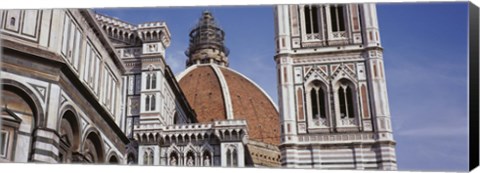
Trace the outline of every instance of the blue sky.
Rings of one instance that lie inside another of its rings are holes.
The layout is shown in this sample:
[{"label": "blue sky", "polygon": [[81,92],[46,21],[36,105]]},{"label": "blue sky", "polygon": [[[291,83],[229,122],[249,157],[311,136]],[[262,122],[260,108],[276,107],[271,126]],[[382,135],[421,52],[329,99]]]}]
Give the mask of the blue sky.
[{"label": "blue sky", "polygon": [[[397,159],[399,170],[448,171],[465,171],[468,167],[467,68],[467,3],[407,3],[383,4],[379,3],[377,7],[382,43],[384,50],[384,57],[391,114],[395,138],[397,142]],[[246,75],[262,87],[272,98],[276,102],[277,96],[275,64],[273,60],[274,52],[274,33],[273,10],[272,6],[238,6],[234,7],[206,7],[138,8],[96,9],[97,12],[111,16],[135,24],[154,21],[166,21],[172,35],[172,44],[167,50],[167,62],[176,74],[184,70],[186,57],[184,53],[188,46],[188,34],[198,20],[202,11],[206,9],[212,11],[218,23],[226,31],[226,44],[230,51],[230,67]]]}]

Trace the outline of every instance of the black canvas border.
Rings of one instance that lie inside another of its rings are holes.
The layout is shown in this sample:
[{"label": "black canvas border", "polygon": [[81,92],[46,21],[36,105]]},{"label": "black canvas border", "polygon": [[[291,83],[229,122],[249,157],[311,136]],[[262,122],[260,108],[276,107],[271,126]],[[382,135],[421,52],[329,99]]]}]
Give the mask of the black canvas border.
[{"label": "black canvas border", "polygon": [[479,8],[470,1],[469,8],[469,60],[469,169],[470,171],[479,166],[479,147],[480,149],[479,140],[480,131],[479,122],[479,70],[479,12]]}]

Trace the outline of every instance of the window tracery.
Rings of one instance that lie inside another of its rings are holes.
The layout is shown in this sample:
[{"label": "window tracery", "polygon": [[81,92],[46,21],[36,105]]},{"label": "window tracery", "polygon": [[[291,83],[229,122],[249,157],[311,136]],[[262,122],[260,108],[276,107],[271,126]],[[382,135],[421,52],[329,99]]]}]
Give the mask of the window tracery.
[{"label": "window tracery", "polygon": [[328,100],[327,95],[327,89],[324,84],[320,81],[318,80],[313,80],[308,86],[309,91],[305,94],[307,94],[307,104],[308,102],[307,108],[311,110],[309,110],[309,115],[315,126],[328,126],[328,121],[327,100]]},{"label": "window tracery", "polygon": [[236,148],[232,146],[231,146],[227,149],[226,156],[227,167],[237,167],[238,165],[238,154]]},{"label": "window tracery", "polygon": [[355,103],[356,105],[355,92],[356,94],[355,87],[349,80],[343,79],[339,81],[339,85],[337,89],[338,104],[339,110],[338,110],[341,125],[346,126],[352,125],[356,125],[356,121],[355,119],[357,114],[355,110],[356,108]]}]

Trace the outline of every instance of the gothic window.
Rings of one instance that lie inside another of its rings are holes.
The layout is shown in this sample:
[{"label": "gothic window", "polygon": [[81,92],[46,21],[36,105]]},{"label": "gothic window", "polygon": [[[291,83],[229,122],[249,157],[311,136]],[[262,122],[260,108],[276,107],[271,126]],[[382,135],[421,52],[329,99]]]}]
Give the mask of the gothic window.
[{"label": "gothic window", "polygon": [[147,74],[146,77],[146,89],[150,89],[151,82],[150,79],[150,74]]},{"label": "gothic window", "polygon": [[153,165],[153,159],[154,161],[153,155],[153,151],[151,149],[147,149],[144,153],[143,164],[146,165]]},{"label": "gothic window", "polygon": [[156,100],[155,95],[152,95],[151,98],[151,103],[150,110],[155,110]]},{"label": "gothic window", "polygon": [[234,148],[228,148],[227,151],[226,157],[227,167],[237,167],[238,165],[238,154],[236,149]]},{"label": "gothic window", "polygon": [[232,155],[232,161],[233,159],[232,165],[233,167],[237,167],[238,166],[237,151],[234,149],[233,148]]},{"label": "gothic window", "polygon": [[149,111],[150,109],[149,110],[150,106],[150,96],[146,95],[145,100],[145,111]]},{"label": "gothic window", "polygon": [[356,123],[355,119],[356,115],[357,114],[355,110],[356,106],[355,107],[356,101],[356,94],[355,96],[356,91],[355,86],[349,81],[345,79],[341,79],[339,83],[339,86],[336,92],[337,92],[339,110],[338,110],[340,115],[341,125],[355,125]]},{"label": "gothic window", "polygon": [[228,149],[227,152],[226,157],[227,167],[231,167],[232,166],[231,161],[232,163],[231,159],[232,161],[231,156],[232,155],[230,149]]},{"label": "gothic window", "polygon": [[156,74],[154,73],[150,73],[146,75],[146,87],[147,91],[149,89],[156,89]]},{"label": "gothic window", "polygon": [[334,6],[330,6],[330,14],[332,30],[334,32],[345,31],[345,26],[344,9],[344,5],[332,5]]},{"label": "gothic window", "polygon": [[154,160],[152,151],[150,151],[150,154],[148,156],[148,165],[153,165],[153,162]]},{"label": "gothic window", "polygon": [[318,107],[318,103],[317,90],[314,88],[312,88],[310,93],[311,100],[312,114],[314,118],[318,118],[318,112],[319,114]]},{"label": "gothic window", "polygon": [[16,20],[16,18],[15,17],[11,17],[10,20],[10,24],[11,26],[15,26]]},{"label": "gothic window", "polygon": [[353,95],[351,87],[347,85],[348,86],[340,87],[338,92],[339,94],[340,106],[340,110],[341,118],[354,118]]},{"label": "gothic window", "polygon": [[152,79],[151,83],[151,87],[152,89],[156,89],[156,75],[154,74],[152,74],[151,81]]},{"label": "gothic window", "polygon": [[327,125],[327,91],[325,86],[322,82],[318,80],[313,80],[309,85],[310,90],[307,94],[307,105],[309,109],[310,115],[315,125]]},{"label": "gothic window", "polygon": [[320,87],[318,88],[312,88],[310,93],[311,101],[311,105],[313,118],[317,119],[320,118],[326,118],[326,112],[325,99],[324,101],[325,95],[324,90]]},{"label": "gothic window", "polygon": [[156,99],[155,95],[145,95],[145,111],[154,111],[156,107]]},{"label": "gothic window", "polygon": [[304,8],[304,12],[306,28],[306,34],[320,33],[319,32],[319,24],[320,26],[319,17],[319,13],[320,11],[318,6],[312,5],[306,5]]},{"label": "gothic window", "polygon": [[148,161],[149,157],[148,155],[149,155],[147,151],[145,151],[143,161],[143,165],[148,165]]}]

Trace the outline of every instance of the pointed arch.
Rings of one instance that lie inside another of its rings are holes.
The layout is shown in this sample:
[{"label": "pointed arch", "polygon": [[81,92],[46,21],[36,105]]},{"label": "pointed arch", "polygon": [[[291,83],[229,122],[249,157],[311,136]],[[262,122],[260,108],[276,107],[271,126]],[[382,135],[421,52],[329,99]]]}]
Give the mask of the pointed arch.
[{"label": "pointed arch", "polygon": [[143,165],[153,165],[154,159],[154,151],[150,148],[146,148],[143,155]]},{"label": "pointed arch", "polygon": [[150,110],[155,111],[156,109],[156,99],[155,95],[151,95],[151,103]]},{"label": "pointed arch", "polygon": [[232,153],[231,155],[231,150],[229,149],[227,149],[226,156],[227,167],[231,167],[232,165],[232,155],[231,157]]},{"label": "pointed arch", "polygon": [[340,120],[340,125],[347,126],[351,125],[355,125],[357,124],[357,120],[356,120],[358,116],[357,106],[358,102],[357,97],[357,91],[356,86],[351,80],[344,78],[342,78],[336,82],[334,90],[336,103],[336,112],[337,112],[339,116],[338,117]]},{"label": "pointed arch", "polygon": [[150,74],[146,74],[146,89],[150,89],[151,85],[151,79]]},{"label": "pointed arch", "polygon": [[111,152],[107,158],[108,158],[108,163],[111,164],[119,164],[120,162],[118,158],[119,158],[117,154],[115,152]]},{"label": "pointed arch", "polygon": [[232,166],[234,167],[238,167],[238,154],[237,149],[233,148],[235,149],[232,149]]},{"label": "pointed arch", "polygon": [[317,79],[314,79],[307,83],[305,88],[306,106],[308,121],[314,126],[329,126],[329,121],[331,118],[328,110],[329,108],[328,85],[322,81]]},{"label": "pointed arch", "polygon": [[156,81],[157,77],[155,73],[155,72],[150,75],[152,75],[151,78],[151,89],[156,89],[156,84],[157,82]]},{"label": "pointed arch", "polygon": [[150,109],[150,96],[149,95],[145,95],[145,111],[149,111]]}]

